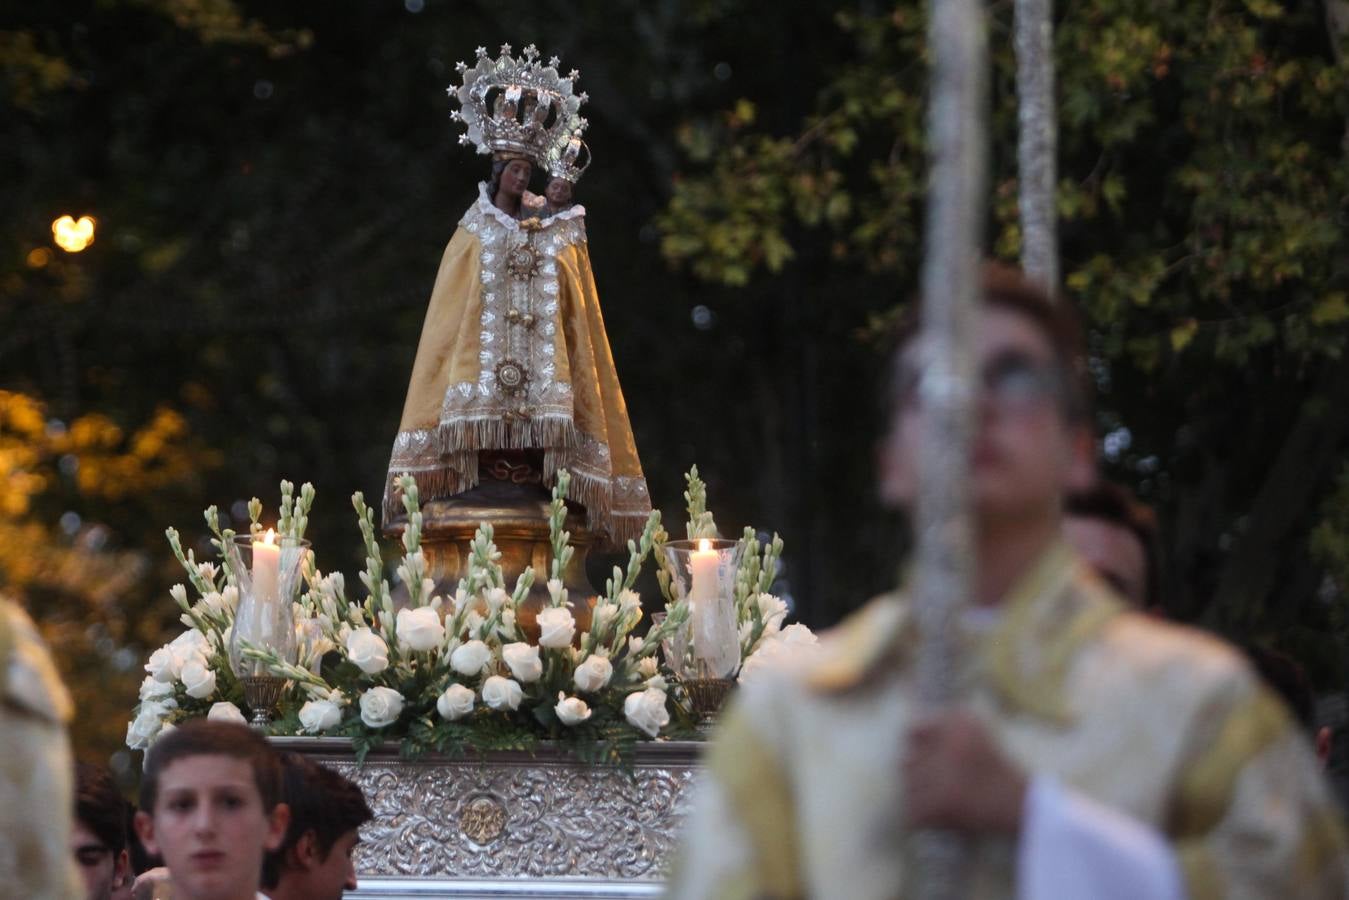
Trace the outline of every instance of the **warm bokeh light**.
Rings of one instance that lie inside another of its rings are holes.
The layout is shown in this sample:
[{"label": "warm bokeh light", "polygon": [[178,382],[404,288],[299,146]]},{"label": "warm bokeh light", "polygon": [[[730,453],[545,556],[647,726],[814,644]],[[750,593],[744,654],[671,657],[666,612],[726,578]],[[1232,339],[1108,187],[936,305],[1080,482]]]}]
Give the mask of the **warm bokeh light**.
[{"label": "warm bokeh light", "polygon": [[31,268],[38,269],[47,266],[50,262],[52,258],[52,252],[43,246],[32,250],[26,255],[26,263]]},{"label": "warm bokeh light", "polygon": [[76,220],[71,215],[63,215],[52,222],[52,231],[54,240],[57,245],[68,252],[76,253],[85,249],[94,241],[95,219],[90,216],[83,216]]}]

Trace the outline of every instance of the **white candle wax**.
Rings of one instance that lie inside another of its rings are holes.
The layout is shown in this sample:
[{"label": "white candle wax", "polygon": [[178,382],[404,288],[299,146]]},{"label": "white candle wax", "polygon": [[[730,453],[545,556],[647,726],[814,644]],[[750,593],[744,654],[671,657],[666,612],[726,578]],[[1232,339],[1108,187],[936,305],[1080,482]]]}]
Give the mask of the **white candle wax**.
[{"label": "white candle wax", "polygon": [[712,602],[716,599],[718,591],[718,574],[719,554],[711,548],[711,541],[702,538],[699,542],[699,549],[690,554],[691,585],[690,592],[690,599],[695,602],[702,601]]},{"label": "white candle wax", "polygon": [[278,598],[280,555],[280,547],[275,541],[274,531],[270,528],[262,541],[255,540],[252,545],[253,553],[252,575],[254,594],[260,602],[267,603],[275,602]]}]

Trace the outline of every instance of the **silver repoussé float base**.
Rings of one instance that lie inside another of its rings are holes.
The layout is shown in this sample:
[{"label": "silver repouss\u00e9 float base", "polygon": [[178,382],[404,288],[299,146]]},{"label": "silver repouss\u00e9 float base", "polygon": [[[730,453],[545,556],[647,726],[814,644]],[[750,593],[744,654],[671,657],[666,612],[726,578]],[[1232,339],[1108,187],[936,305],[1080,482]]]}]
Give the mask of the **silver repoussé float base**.
[{"label": "silver repouss\u00e9 float base", "polygon": [[690,798],[701,743],[655,742],[639,744],[632,775],[614,767],[585,765],[563,751],[547,746],[534,753],[500,752],[451,759],[437,754],[410,761],[398,757],[396,743],[371,753],[358,768],[348,740],[335,738],[271,738],[279,749],[299,752],[357,782],[376,817],[362,829],[356,858],[360,889],[345,896],[360,898],[635,898],[659,896]]}]

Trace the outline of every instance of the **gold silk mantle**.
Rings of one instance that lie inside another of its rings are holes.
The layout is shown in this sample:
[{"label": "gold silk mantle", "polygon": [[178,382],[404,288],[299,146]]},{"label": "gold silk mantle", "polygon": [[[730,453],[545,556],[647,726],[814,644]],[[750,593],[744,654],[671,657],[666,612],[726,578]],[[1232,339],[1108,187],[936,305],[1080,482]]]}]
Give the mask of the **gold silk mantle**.
[{"label": "gold silk mantle", "polygon": [[477,202],[465,213],[443,256],[426,315],[386,483],[384,517],[386,523],[403,511],[395,477],[406,472],[416,477],[422,501],[458,495],[478,484],[478,451],[504,449],[542,449],[544,482],[552,484],[560,467],[572,473],[570,498],[586,506],[588,527],[607,545],[618,546],[639,535],[650,511],[650,501],[606,333],[589,259],[583,207],[578,205],[548,219],[518,222],[492,205],[483,184]]},{"label": "gold silk mantle", "polygon": [[[1238,655],[1212,637],[1129,613],[1065,546],[1053,547],[1008,599],[993,630],[964,629],[963,696],[1005,751],[1029,773],[1043,774],[1162,833],[1175,851],[1190,900],[1346,897],[1349,863],[1338,815],[1306,739]],[[850,900],[893,900],[911,895],[905,869],[902,758],[907,730],[916,716],[912,664],[918,634],[905,599],[892,596],[878,600],[822,639],[820,658],[800,669],[769,672],[743,686],[707,757],[708,780],[686,826],[686,841],[672,881],[672,900],[733,900],[846,897]],[[1007,837],[972,840],[968,899],[1011,900],[1015,895],[1015,842]]]}]

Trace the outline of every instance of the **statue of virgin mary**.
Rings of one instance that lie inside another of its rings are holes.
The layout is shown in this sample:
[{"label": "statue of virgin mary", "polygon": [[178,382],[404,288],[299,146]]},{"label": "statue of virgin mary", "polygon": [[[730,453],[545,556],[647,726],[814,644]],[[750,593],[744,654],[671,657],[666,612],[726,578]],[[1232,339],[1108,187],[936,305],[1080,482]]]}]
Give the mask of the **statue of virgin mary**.
[{"label": "statue of virgin mary", "polygon": [[641,533],[651,505],[604,325],[587,248],[584,207],[576,204],[561,209],[528,203],[530,178],[540,169],[573,185],[585,167],[577,164],[585,122],[578,110],[586,95],[572,92],[577,73],[559,77],[556,57],[544,66],[532,45],[516,60],[507,44],[495,61],[480,47],[474,69],[460,63],[463,85],[451,91],[461,106],[451,117],[468,125],[460,140],[493,157],[491,176],[461,219],[443,256],[429,302],[386,482],[384,517],[386,527],[403,512],[395,479],[404,472],[414,475],[423,502],[453,497],[473,489],[485,478],[549,487],[562,467],[572,474],[569,499],[584,506],[586,523],[602,547],[620,546]]}]

